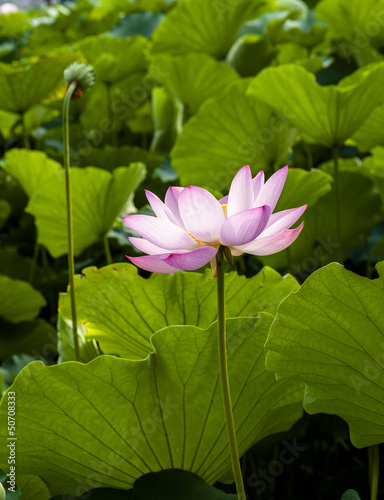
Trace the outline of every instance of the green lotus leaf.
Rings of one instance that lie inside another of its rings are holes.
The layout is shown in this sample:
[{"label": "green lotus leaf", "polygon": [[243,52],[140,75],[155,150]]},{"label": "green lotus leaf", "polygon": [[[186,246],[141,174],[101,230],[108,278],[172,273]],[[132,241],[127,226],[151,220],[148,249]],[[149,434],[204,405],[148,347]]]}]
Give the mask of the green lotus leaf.
[{"label": "green lotus leaf", "polygon": [[22,475],[19,477],[17,477],[17,483],[20,490],[22,494],[22,500],[50,500],[51,496],[47,487],[43,481],[36,475]]},{"label": "green lotus leaf", "polygon": [[340,81],[338,85],[321,86],[315,82],[315,76],[298,65],[284,65],[268,68],[253,79],[247,92],[261,99],[281,112],[299,129],[304,140],[311,143],[316,143],[328,147],[334,147],[341,146],[348,138],[352,136],[374,109],[382,100],[382,87],[384,83],[384,63],[378,63],[362,68]]},{"label": "green lotus leaf", "polygon": [[38,191],[39,186],[43,185],[51,176],[61,177],[62,168],[60,164],[48,158],[45,153],[38,151],[30,151],[26,149],[20,149],[14,148],[7,152],[1,166],[7,172],[19,182],[26,194],[30,197]]},{"label": "green lotus leaf", "polygon": [[[95,242],[102,241],[113,225],[115,219],[123,209],[129,198],[146,175],[144,164],[138,163],[129,166],[116,168],[112,173],[105,170],[92,167],[71,169],[71,182],[74,240],[74,251],[77,256],[86,248]],[[36,225],[38,229],[38,242],[46,247],[54,258],[67,253],[66,210],[64,173],[62,169],[59,175],[53,174],[39,189],[37,193],[30,199],[26,210],[34,216]]]},{"label": "green lotus leaf", "polygon": [[287,179],[282,192],[280,196],[274,212],[281,211],[287,209],[301,206],[305,204],[309,207],[313,206],[318,200],[332,189],[332,184],[333,180],[332,176],[325,172],[315,169],[308,171],[296,168],[289,168]]},{"label": "green lotus leaf", "polygon": [[[179,273],[175,275],[153,274],[150,279],[144,279],[139,276],[135,267],[129,264],[118,263],[99,269],[92,267],[83,270],[84,278],[76,277],[75,285],[78,321],[85,324],[88,329],[85,338],[98,340],[103,352],[133,359],[143,359],[151,349],[150,338],[153,333],[162,328],[174,324],[190,324],[204,328],[210,325],[217,317],[216,296],[216,280],[211,277],[211,272],[207,271],[204,275],[196,273]],[[292,276],[281,277],[274,269],[266,268],[250,280],[231,272],[226,277],[226,293],[227,313],[228,317],[247,316],[256,316],[259,311],[274,313],[279,302],[292,291],[297,290],[298,284]],[[62,295],[60,299],[59,312],[66,318],[70,318],[70,295]]]},{"label": "green lotus leaf", "polygon": [[384,19],[383,14],[384,4],[383,0],[366,0],[363,4],[357,0],[322,0],[316,7],[316,17],[326,23],[329,35],[332,38],[341,41],[340,47],[345,51],[345,56],[357,54],[365,45],[370,44],[374,47],[378,47],[384,42],[384,31],[383,33]]},{"label": "green lotus leaf", "polygon": [[85,57],[88,63],[93,66],[97,80],[110,84],[114,83],[133,73],[145,73],[147,64],[145,52],[148,46],[148,42],[144,37],[138,36],[124,40],[117,38],[105,36],[101,37],[96,36],[87,38],[87,39],[76,44],[75,48],[81,52]]},{"label": "green lotus leaf", "polygon": [[305,47],[311,48],[321,43],[324,39],[327,32],[327,27],[324,22],[318,20],[314,10],[309,10],[305,17],[298,19],[286,19],[282,28],[281,41],[297,43],[298,44]]},{"label": "green lotus leaf", "polygon": [[169,92],[184,106],[184,110],[188,116],[195,114],[203,103],[208,99],[212,97],[219,97],[228,85],[239,79],[237,74],[231,67],[224,63],[220,62],[205,54],[191,54],[193,53],[182,56],[172,56],[168,54],[155,56],[151,62],[150,71]]},{"label": "green lotus leaf", "polygon": [[361,500],[361,499],[357,491],[355,490],[349,489],[342,495],[341,500]]},{"label": "green lotus leaf", "polygon": [[135,146],[126,146],[116,147],[107,145],[103,148],[92,147],[90,142],[88,146],[84,145],[84,150],[78,151],[79,155],[77,163],[77,166],[82,166],[91,165],[95,167],[102,168],[111,171],[117,167],[123,166],[127,166],[132,163],[138,162],[142,162],[151,170],[157,166],[158,166],[161,161],[161,157],[153,155],[146,150]]},{"label": "green lotus leaf", "polygon": [[161,87],[153,88],[151,104],[152,108],[152,115],[154,127],[154,133],[150,148],[150,151],[158,153],[168,154],[173,147],[177,134],[177,116],[178,112],[176,99],[168,94],[165,89]]},{"label": "green lotus leaf", "polygon": [[0,63],[0,109],[20,114],[22,114],[51,96],[53,92],[65,89],[65,81],[63,77],[63,71],[77,56],[73,53],[61,54],[63,55],[48,56],[25,65],[12,65]]},{"label": "green lotus leaf", "polygon": [[[139,162],[126,167],[115,168],[112,173],[105,170],[91,167],[83,168],[72,168],[71,183],[73,213],[74,243],[75,253],[79,254],[91,244],[102,240],[112,227],[114,221],[128,200],[145,176],[145,166]],[[35,221],[38,228],[38,241],[50,251],[51,255],[57,257],[67,252],[66,211],[64,171],[60,164],[50,159],[42,152],[13,149],[6,156],[6,161],[3,167],[7,172],[17,179],[30,198],[26,211],[35,216]]]},{"label": "green lotus leaf", "polygon": [[28,16],[25,12],[20,11],[18,12],[10,13],[6,15],[0,15],[0,31],[2,36],[7,37],[12,37],[22,35],[23,33],[31,28],[30,20]]},{"label": "green lotus leaf", "polygon": [[[39,362],[30,363],[17,377],[11,389],[17,394],[18,475],[38,475],[47,485],[52,495],[65,493],[78,494],[89,490],[97,476],[99,487],[131,488],[136,479],[147,473],[172,468],[183,469],[197,474],[210,485],[232,469],[228,446],[219,376],[217,334],[217,324],[213,323],[206,331],[191,325],[167,327],[153,336],[153,352],[147,359],[135,361],[102,355],[86,365],[74,362],[48,367]],[[227,319],[227,335],[229,374],[240,455],[263,437],[289,429],[302,413],[303,388],[301,383],[276,381],[275,376],[266,370],[264,345],[273,317],[264,312],[257,318]],[[6,417],[6,395],[2,402],[0,413],[1,422]],[[7,450],[0,451],[0,467],[7,462]],[[0,427],[1,440],[6,437],[6,425]]]},{"label": "green lotus leaf", "polygon": [[149,38],[164,18],[164,14],[151,11],[139,12],[126,16],[119,20],[119,22],[108,31],[107,34],[114,37],[125,38],[129,36],[133,36],[140,35]]},{"label": "green lotus leaf", "polygon": [[[111,498],[114,500],[145,500],[157,498],[155,500],[194,500],[197,498],[200,500],[237,500],[236,494],[227,494],[206,483],[198,476],[185,470],[177,469],[170,469],[152,473],[148,473],[136,480],[132,489],[127,491],[126,490],[111,488],[97,488],[83,494],[92,496],[92,500],[105,500],[105,498]],[[79,497],[66,496],[64,500],[80,500],[85,497],[82,495]],[[51,500],[63,500],[61,495],[51,498]]]},{"label": "green lotus leaf", "polygon": [[182,185],[190,184],[210,187],[219,191],[228,189],[234,176],[241,167],[250,164],[256,174],[257,170],[270,170],[280,166],[297,137],[297,132],[287,121],[276,114],[272,108],[253,96],[245,94],[250,80],[243,80],[233,83],[221,98],[207,102],[191,120],[183,128],[171,153],[172,164],[179,176]]},{"label": "green lotus leaf", "polygon": [[279,306],[277,318],[272,327],[266,345],[267,350],[267,368],[277,373],[279,379],[295,379],[305,383],[304,409],[310,414],[319,413],[337,414],[349,424],[352,443],[358,448],[384,442],[384,321],[382,316],[384,264],[380,263],[377,267],[381,280],[372,281],[346,270],[341,264],[332,263],[311,275],[296,293],[290,295]]},{"label": "green lotus leaf", "polygon": [[178,3],[175,7],[166,17],[153,34],[153,42],[152,53],[166,53],[174,55],[179,55],[194,52],[206,53],[219,60],[224,59],[228,51],[235,41],[240,28],[245,21],[259,15],[267,2],[248,0],[239,0],[235,2],[228,0],[221,0],[209,2],[202,0],[186,0]]},{"label": "green lotus leaf", "polygon": [[[348,172],[361,175],[371,180],[374,184],[377,191],[380,195],[382,200],[382,204],[384,204],[384,147],[378,146],[371,150],[371,156],[366,156],[362,161],[359,157],[345,158],[340,158],[338,167],[340,172]],[[322,171],[332,174],[334,168],[332,159],[329,161],[321,164],[319,167]]]},{"label": "green lotus leaf", "polygon": [[384,104],[376,107],[373,111],[352,136],[351,138],[354,142],[360,151],[365,152],[369,151],[376,146],[384,146],[383,130],[384,124]]},{"label": "green lotus leaf", "polygon": [[[40,318],[33,321],[27,320],[19,320],[19,316],[17,316],[17,324],[0,319],[0,361],[11,359],[14,354],[26,354],[38,358],[52,358],[56,353],[57,335],[55,329],[45,320]],[[24,296],[20,295],[18,298],[18,304],[20,307],[20,302],[24,303]],[[25,311],[21,310],[21,314]]]},{"label": "green lotus leaf", "polygon": [[[341,242],[337,235],[335,211],[336,204],[334,188],[323,196],[312,206],[305,211],[301,219],[305,221],[305,225],[298,239],[290,246],[288,251],[260,258],[264,264],[271,266],[277,269],[286,269],[289,261],[290,272],[301,279],[305,279],[309,274],[321,266],[338,259],[342,261],[347,258],[350,250],[361,243],[361,235],[369,234],[371,230],[379,221],[379,212],[381,201],[372,181],[363,174],[349,172],[340,172],[340,198]],[[279,209],[293,208],[290,206],[283,206],[279,204]]]},{"label": "green lotus leaf", "polygon": [[267,37],[260,36],[256,34],[245,34],[238,38],[228,53],[226,59],[227,63],[231,65],[242,77],[254,76],[260,71],[271,63],[277,52],[277,48],[271,44]]},{"label": "green lotus leaf", "polygon": [[40,309],[47,303],[41,293],[36,290],[27,282],[19,280],[14,280],[6,276],[0,275],[0,316],[10,322],[17,323],[34,319],[38,314]]},{"label": "green lotus leaf", "polygon": [[2,136],[5,140],[9,140],[13,134],[13,131],[18,119],[19,118],[17,114],[2,110],[0,110],[0,132]]},{"label": "green lotus leaf", "polygon": [[[3,500],[6,498],[12,500],[22,500],[22,497],[19,489],[16,484],[15,490],[15,493],[11,492],[9,492],[5,493],[10,485],[6,483],[9,479],[8,475],[2,470],[0,470],[0,499]],[[9,470],[9,466],[8,463],[6,469]],[[4,492],[4,496],[2,496],[3,494],[3,490]]]},{"label": "green lotus leaf", "polygon": [[[72,321],[61,316],[59,316],[57,325],[58,331],[57,335],[58,339],[57,346],[58,356],[59,354],[58,363],[62,363],[68,361],[77,361],[76,352],[74,346]],[[84,324],[78,324],[77,331],[79,343],[80,357],[79,361],[86,363],[96,358],[99,354],[99,350],[95,341],[93,340],[88,340],[84,339],[87,329]]]}]

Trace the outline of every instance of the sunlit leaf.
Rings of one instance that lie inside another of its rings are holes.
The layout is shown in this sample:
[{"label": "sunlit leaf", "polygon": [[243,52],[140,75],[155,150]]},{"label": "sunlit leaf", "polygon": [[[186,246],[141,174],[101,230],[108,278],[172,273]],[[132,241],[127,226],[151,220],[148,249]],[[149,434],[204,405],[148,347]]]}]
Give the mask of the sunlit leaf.
[{"label": "sunlit leaf", "polygon": [[383,132],[384,124],[384,104],[376,107],[366,120],[364,121],[351,138],[357,146],[360,151],[365,152],[369,151],[376,146],[384,146],[384,136]]},{"label": "sunlit leaf", "polygon": [[378,267],[381,280],[377,283],[346,270],[339,264],[333,263],[310,276],[298,291],[285,299],[279,307],[277,319],[272,326],[266,345],[268,350],[267,367],[283,379],[288,378],[303,381],[306,385],[304,407],[309,414],[320,413],[337,414],[349,424],[352,444],[362,447],[384,442],[384,324],[381,312],[384,298],[383,283],[383,262]]},{"label": "sunlit leaf", "polygon": [[210,97],[219,97],[229,84],[237,80],[238,76],[232,68],[223,62],[219,62],[207,55],[203,54],[188,54],[184,56],[172,56],[168,55],[159,55],[152,60],[150,70],[170,93],[174,95],[183,105],[188,116],[195,114],[201,105]]},{"label": "sunlit leaf", "polygon": [[100,37],[94,36],[80,42],[76,45],[76,49],[82,52],[86,58],[87,62],[93,66],[96,75],[96,79],[111,84],[116,82],[133,73],[145,72],[147,63],[144,52],[148,46],[148,42],[144,37],[138,36],[124,40],[112,37]]},{"label": "sunlit leaf", "polygon": [[297,65],[283,65],[272,68],[268,68],[254,79],[250,85],[248,92],[256,96],[286,115],[290,122],[298,128],[302,135],[303,139],[311,143],[319,143],[328,147],[334,147],[342,145],[360,126],[373,110],[382,100],[382,87],[384,83],[384,63],[380,63],[362,68],[344,79],[337,85],[321,86],[315,82],[314,75]]},{"label": "sunlit leaf", "polygon": [[[58,331],[58,341],[57,348],[59,356],[58,363],[69,361],[77,361],[75,348],[74,348],[72,320],[63,318],[60,314],[57,325]],[[85,340],[84,336],[87,330],[86,326],[83,324],[79,324],[77,328],[77,332],[79,344],[80,356],[79,361],[86,363],[90,361],[99,355],[99,351],[96,342],[93,340]]]},{"label": "sunlit leaf", "polygon": [[[111,173],[105,170],[92,167],[80,168],[72,168],[71,175],[74,242],[74,249],[76,256],[93,243],[101,241],[112,227],[114,221],[132,194],[145,176],[145,168],[143,164],[137,163],[130,166],[117,168]],[[54,258],[67,253],[66,210],[64,171],[62,170],[59,175],[53,175],[41,186],[35,196],[30,199],[26,210],[34,216],[36,225],[38,229],[38,242],[46,247]]]},{"label": "sunlit leaf", "polygon": [[[75,282],[78,322],[86,324],[88,331],[84,337],[99,341],[102,352],[134,359],[143,359],[151,349],[150,338],[153,333],[167,325],[182,324],[190,324],[205,328],[217,318],[216,295],[216,280],[212,278],[210,270],[205,275],[194,273],[179,273],[175,275],[166,275],[154,274],[147,280],[140,277],[137,273],[137,269],[132,265],[119,263],[99,269],[93,267],[83,270],[83,278],[77,277]],[[274,313],[279,302],[289,293],[298,287],[296,280],[291,276],[282,277],[272,269],[266,268],[255,277],[249,279],[230,272],[226,277],[226,297],[228,317],[246,316],[256,316],[259,311]],[[59,311],[65,318],[70,318],[70,295],[61,295]]]},{"label": "sunlit leaf", "polygon": [[221,0],[209,2],[205,0],[185,0],[178,3],[174,9],[169,13],[153,34],[152,53],[166,53],[177,55],[192,52],[202,52],[210,55],[218,59],[223,59],[234,42],[241,26],[246,20],[251,19],[259,15],[266,3],[261,1],[241,0],[234,2],[230,0]]},{"label": "sunlit leaf", "polygon": [[17,482],[22,494],[22,500],[50,500],[51,496],[47,487],[43,481],[36,475],[22,475],[17,478]]},{"label": "sunlit leaf", "polygon": [[327,26],[329,34],[333,39],[341,41],[341,49],[345,51],[344,56],[350,56],[356,54],[366,45],[370,44],[377,48],[384,40],[384,34],[383,29],[384,21],[383,14],[384,2],[381,0],[367,0],[363,2],[356,0],[322,0],[316,7],[316,14],[318,19],[324,21]]},{"label": "sunlit leaf", "polygon": [[[170,468],[178,468],[196,473],[210,485],[231,469],[219,376],[217,336],[217,323],[205,330],[192,326],[177,326],[165,328],[153,337],[154,352],[143,361],[132,361],[103,355],[88,364],[70,362],[47,368],[40,362],[31,363],[18,375],[12,389],[17,393],[18,475],[37,474],[49,487],[51,494],[72,493],[87,491],[90,478],[96,473],[100,487],[130,488],[136,479],[144,474]],[[294,382],[276,382],[274,374],[266,371],[264,345],[273,316],[263,313],[257,318],[227,319],[229,373],[239,450],[242,455],[250,446],[264,437],[289,428],[301,415],[303,394],[302,385]],[[6,398],[2,398],[1,421],[6,417]],[[0,456],[1,466],[7,461],[7,452],[3,449]],[[5,439],[6,425],[0,427],[1,438]]]},{"label": "sunlit leaf", "polygon": [[4,161],[2,163],[2,168],[18,181],[25,192],[30,197],[36,193],[39,187],[46,182],[49,177],[54,176],[61,177],[62,169],[61,165],[47,157],[45,153],[38,151],[32,151],[14,148],[6,153]]},{"label": "sunlit leaf", "polygon": [[31,62],[26,65],[11,65],[0,63],[0,108],[12,112],[21,114],[45,100],[55,91],[61,89],[64,91],[66,86],[63,74],[64,69],[72,62],[77,55],[73,53],[59,55],[50,57],[47,56],[35,62]]},{"label": "sunlit leaf", "polygon": [[250,164],[255,174],[259,170],[269,170],[280,167],[297,136],[297,131],[285,120],[276,115],[272,108],[253,96],[246,94],[249,80],[242,80],[231,85],[221,98],[207,102],[200,110],[183,128],[171,153],[172,163],[183,185],[191,184],[210,187],[219,191],[227,190],[235,174],[242,166]]}]

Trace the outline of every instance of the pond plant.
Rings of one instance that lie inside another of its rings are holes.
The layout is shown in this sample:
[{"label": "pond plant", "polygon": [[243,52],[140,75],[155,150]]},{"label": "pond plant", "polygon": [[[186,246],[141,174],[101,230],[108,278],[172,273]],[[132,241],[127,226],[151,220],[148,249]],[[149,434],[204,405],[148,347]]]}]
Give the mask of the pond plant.
[{"label": "pond plant", "polygon": [[384,85],[384,3],[380,1],[336,0],[111,0],[82,0],[21,10],[5,7],[0,18],[0,435],[0,500],[145,499],[228,500],[293,499],[378,500],[383,495],[384,387],[384,139],[383,89]]}]

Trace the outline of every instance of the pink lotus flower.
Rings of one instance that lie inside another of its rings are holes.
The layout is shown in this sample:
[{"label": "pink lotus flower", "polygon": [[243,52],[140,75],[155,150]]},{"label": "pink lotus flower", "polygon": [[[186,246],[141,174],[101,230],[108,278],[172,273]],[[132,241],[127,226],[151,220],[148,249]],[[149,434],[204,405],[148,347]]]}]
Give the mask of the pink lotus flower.
[{"label": "pink lotus flower", "polygon": [[165,204],[153,193],[146,191],[146,195],[156,217],[137,214],[124,217],[123,221],[130,228],[139,234],[142,238],[130,237],[130,242],[137,248],[148,255],[140,257],[127,257],[137,266],[147,271],[161,273],[173,273],[185,270],[195,270],[214,260],[220,245],[227,247],[226,254],[237,256],[245,253],[262,256],[273,254],[285,249],[294,242],[302,230],[304,222],[295,229],[289,229],[301,216],[306,209],[306,205],[272,214],[287,178],[288,165],[275,173],[264,184],[264,172],[260,172],[252,179],[250,167],[245,165],[237,174],[233,180],[228,195],[219,201],[207,190],[193,186],[185,187],[170,187],[165,195]]}]

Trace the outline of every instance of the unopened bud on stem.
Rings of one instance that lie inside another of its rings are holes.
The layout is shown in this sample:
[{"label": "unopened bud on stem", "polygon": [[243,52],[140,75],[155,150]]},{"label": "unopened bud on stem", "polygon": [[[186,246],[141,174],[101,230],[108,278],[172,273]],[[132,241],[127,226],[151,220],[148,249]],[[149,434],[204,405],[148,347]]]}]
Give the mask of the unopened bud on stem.
[{"label": "unopened bud on stem", "polygon": [[75,62],[68,66],[64,71],[64,77],[69,87],[71,83],[76,83],[76,87],[73,93],[71,100],[79,100],[82,96],[82,92],[89,90],[94,84],[95,80],[95,74],[93,69],[90,65],[83,63],[79,62]]}]

